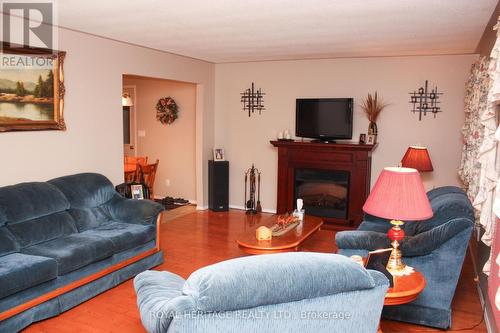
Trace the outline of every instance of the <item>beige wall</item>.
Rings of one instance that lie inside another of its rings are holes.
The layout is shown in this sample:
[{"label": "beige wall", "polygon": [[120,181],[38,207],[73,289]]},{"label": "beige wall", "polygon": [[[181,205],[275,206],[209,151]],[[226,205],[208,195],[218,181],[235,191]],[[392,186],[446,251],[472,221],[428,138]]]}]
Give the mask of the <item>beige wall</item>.
[{"label": "beige wall", "polygon": [[[155,196],[163,198],[167,195],[177,197],[181,197],[192,201],[196,200],[195,142],[196,137],[195,133],[196,123],[196,85],[192,83],[131,76],[125,76],[123,82],[124,86],[136,86],[136,99],[134,106],[137,113],[137,130],[145,132],[145,137],[137,136],[137,142],[136,146],[137,156],[148,156],[149,163],[153,163],[156,159],[160,161],[155,180]],[[165,125],[156,120],[156,104],[159,98],[171,96],[176,102],[179,108],[179,117],[173,124]],[[170,179],[170,186],[165,182]]]},{"label": "beige wall", "polygon": [[[216,146],[224,147],[230,164],[230,206],[243,206],[244,185],[243,171],[254,163],[262,172],[262,208],[273,211],[276,207],[277,151],[268,141],[276,138],[277,131],[287,129],[294,133],[295,123],[295,99],[299,97],[354,97],[355,104],[353,139],[357,139],[360,133],[366,133],[368,124],[359,106],[366,94],[377,90],[382,98],[390,104],[378,120],[379,144],[373,155],[372,185],[383,167],[397,165],[409,145],[420,143],[428,147],[436,171],[424,176],[425,187],[460,184],[456,173],[461,155],[461,129],[464,119],[463,111],[464,87],[472,62],[478,56],[464,55],[458,56],[368,58],[240,63],[216,65],[216,105],[215,140]],[[408,93],[421,86],[427,78],[431,84],[436,84],[443,93],[442,100],[443,113],[438,114],[436,119],[429,115],[421,121],[410,110]],[[250,118],[241,108],[240,92],[249,87],[252,81],[265,92],[265,110],[262,115],[254,115]]]},{"label": "beige wall", "polygon": [[197,187],[197,197],[201,205],[206,205],[206,184],[207,169],[205,161],[210,157],[213,144],[214,65],[210,63],[130,45],[72,31],[61,29],[59,33],[59,49],[66,51],[65,72],[66,90],[65,117],[68,131],[24,132],[16,132],[0,133],[0,149],[3,158],[0,175],[0,185],[12,184],[25,181],[41,181],[63,175],[89,171],[102,173],[110,178],[115,184],[123,181],[122,114],[121,110],[122,74],[131,74],[197,83],[197,106],[196,131],[196,164],[201,167],[197,170],[197,183],[205,185]]}]

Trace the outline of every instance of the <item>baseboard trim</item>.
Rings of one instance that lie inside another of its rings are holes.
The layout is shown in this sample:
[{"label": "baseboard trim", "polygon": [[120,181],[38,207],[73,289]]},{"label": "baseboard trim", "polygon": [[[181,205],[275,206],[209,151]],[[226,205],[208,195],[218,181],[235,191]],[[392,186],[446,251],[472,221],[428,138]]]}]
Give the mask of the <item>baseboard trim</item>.
[{"label": "baseboard trim", "polygon": [[196,210],[201,210],[199,211],[206,210],[208,209],[208,206],[205,206],[197,205]]},{"label": "baseboard trim", "polygon": [[[229,205],[229,207],[230,209],[245,210],[245,208],[244,206],[234,205]],[[276,210],[274,209],[270,209],[264,208],[263,207],[262,212],[267,213],[276,214]]]}]

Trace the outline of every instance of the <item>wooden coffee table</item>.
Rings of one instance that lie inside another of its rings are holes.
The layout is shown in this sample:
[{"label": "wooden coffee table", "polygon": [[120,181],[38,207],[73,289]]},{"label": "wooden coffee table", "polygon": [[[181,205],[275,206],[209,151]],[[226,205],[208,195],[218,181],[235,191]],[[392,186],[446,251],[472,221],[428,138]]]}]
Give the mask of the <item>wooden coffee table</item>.
[{"label": "wooden coffee table", "polygon": [[321,218],[312,216],[305,216],[303,224],[298,226],[292,230],[281,236],[274,237],[270,240],[262,241],[256,240],[256,229],[262,225],[270,227],[276,223],[276,215],[273,215],[258,225],[238,237],[237,242],[240,248],[244,251],[251,254],[261,254],[283,252],[298,251],[300,246],[308,237],[321,228],[323,221]]}]

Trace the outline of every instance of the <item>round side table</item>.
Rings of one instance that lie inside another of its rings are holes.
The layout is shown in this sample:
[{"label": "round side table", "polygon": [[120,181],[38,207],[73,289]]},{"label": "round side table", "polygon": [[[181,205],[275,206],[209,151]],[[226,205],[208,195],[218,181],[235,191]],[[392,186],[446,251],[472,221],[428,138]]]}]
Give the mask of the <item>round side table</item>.
[{"label": "round side table", "polygon": [[411,275],[398,276],[394,276],[394,286],[391,288],[389,288],[385,297],[384,305],[398,305],[405,304],[411,302],[417,298],[419,294],[423,291],[426,285],[426,281],[422,273],[415,271]]},{"label": "round side table", "polygon": [[[387,306],[399,305],[409,303],[416,299],[418,296],[424,289],[426,285],[426,280],[422,273],[415,271],[411,275],[397,276],[393,277],[394,282],[394,286],[387,291],[384,302],[384,305]],[[378,333],[383,333],[379,325],[379,327]]]}]

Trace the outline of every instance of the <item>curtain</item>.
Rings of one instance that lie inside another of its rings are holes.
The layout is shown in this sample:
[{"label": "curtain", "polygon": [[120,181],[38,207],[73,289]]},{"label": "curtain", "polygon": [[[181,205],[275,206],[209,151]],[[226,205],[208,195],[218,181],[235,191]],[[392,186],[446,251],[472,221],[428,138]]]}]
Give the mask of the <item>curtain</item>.
[{"label": "curtain", "polygon": [[[481,113],[481,122],[484,127],[484,133],[482,142],[479,148],[480,177],[479,184],[479,190],[474,200],[473,205],[479,212],[479,223],[484,227],[485,231],[482,240],[486,245],[491,246],[496,224],[496,215],[500,217],[500,187],[496,186],[500,174],[499,147],[498,142],[500,138],[500,131],[496,117],[498,105],[500,102],[500,41],[497,35],[497,39],[490,56],[489,71],[491,86],[488,93],[486,109]],[[491,256],[482,271],[488,274],[490,270]],[[497,31],[498,24],[494,27]]]},{"label": "curtain", "polygon": [[463,140],[462,158],[459,170],[459,174],[463,183],[470,200],[473,201],[479,191],[480,172],[481,166],[478,159],[479,151],[484,135],[484,126],[481,121],[481,115],[487,108],[487,99],[491,84],[489,73],[489,57],[482,57],[472,65],[470,77],[466,84],[465,105],[465,122],[462,128]]},{"label": "curtain", "polygon": [[459,169],[459,174],[476,211],[477,222],[484,228],[485,232],[480,240],[492,248],[489,259],[483,268],[483,272],[489,275],[489,296],[494,305],[493,309],[496,320],[500,319],[500,230],[496,230],[500,215],[500,144],[500,130],[498,116],[500,101],[500,38],[498,31],[500,22],[494,28],[497,32],[497,39],[489,58],[482,58],[473,64],[470,77],[466,86],[465,109],[465,123],[462,129],[464,140],[461,165]]},{"label": "curtain", "polygon": [[[489,290],[496,290],[495,301],[496,310],[493,310],[497,325],[499,324],[500,314],[500,287],[499,283],[500,272],[499,268],[500,264],[500,253],[499,249],[500,243],[500,232],[496,229],[496,225],[493,223],[492,232],[492,250],[490,256],[489,262],[496,257],[496,259],[488,269],[493,268],[492,273],[489,278]],[[493,83],[488,98],[488,103],[492,110],[497,112],[500,101],[500,37],[498,33],[500,22],[494,27],[497,32],[497,39],[492,51],[491,56],[493,61],[490,67],[490,71]],[[494,221],[498,222],[498,217],[500,217],[500,185],[495,190],[495,194],[493,210],[496,217]],[[500,154],[497,144],[496,166],[500,169]],[[500,142],[500,125],[495,132],[495,139]],[[500,174],[497,168],[497,176]]]},{"label": "curtain", "polygon": [[[500,214],[500,186],[497,187],[497,181],[500,175],[500,154],[498,142],[500,141],[500,132],[497,119],[497,109],[500,102],[500,41],[498,37],[489,58],[483,57],[473,64],[470,77],[466,85],[465,108],[465,122],[462,130],[464,142],[461,165],[459,169],[459,174],[476,211],[477,222],[484,228],[484,233],[481,239],[486,245],[491,246],[494,235],[497,218]],[[491,256],[483,268],[483,272],[490,274]]]}]

